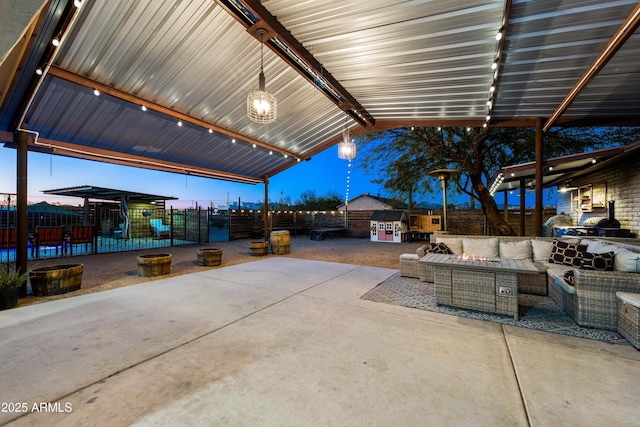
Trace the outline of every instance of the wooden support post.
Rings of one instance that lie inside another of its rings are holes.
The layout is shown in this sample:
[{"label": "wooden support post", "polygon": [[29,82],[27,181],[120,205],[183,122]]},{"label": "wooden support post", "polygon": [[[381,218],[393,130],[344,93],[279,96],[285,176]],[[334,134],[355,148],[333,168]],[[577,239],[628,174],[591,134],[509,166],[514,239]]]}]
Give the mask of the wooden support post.
[{"label": "wooden support post", "polygon": [[535,212],[534,221],[535,229],[534,236],[542,236],[542,226],[543,198],[542,194],[543,190],[543,123],[541,118],[536,119],[536,138],[535,142],[536,156],[535,179]]},{"label": "wooden support post", "polygon": [[269,205],[268,200],[269,195],[268,190],[269,178],[267,174],[264,177],[264,240],[265,242],[269,240]]},{"label": "wooden support post", "polygon": [[[17,215],[16,224],[16,269],[22,273],[27,271],[28,247],[28,217],[27,172],[28,148],[29,136],[26,131],[20,130],[16,132],[17,152],[17,194],[16,211]],[[25,297],[27,292],[27,286],[26,281],[21,285],[20,292],[20,297]]]},{"label": "wooden support post", "polygon": [[508,221],[508,190],[504,190],[503,193],[503,208],[504,220],[507,221]]},{"label": "wooden support post", "polygon": [[520,194],[520,236],[526,236],[526,186],[525,181],[522,177],[519,182]]}]

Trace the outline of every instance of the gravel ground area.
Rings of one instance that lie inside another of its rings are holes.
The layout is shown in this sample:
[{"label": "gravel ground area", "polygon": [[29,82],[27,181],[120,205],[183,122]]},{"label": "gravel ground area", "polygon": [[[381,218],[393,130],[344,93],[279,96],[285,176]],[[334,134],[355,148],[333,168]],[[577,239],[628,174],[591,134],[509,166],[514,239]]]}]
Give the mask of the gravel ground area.
[{"label": "gravel ground area", "polygon": [[[198,245],[185,245],[163,248],[95,255],[87,255],[71,257],[44,259],[29,263],[29,268],[46,266],[65,263],[84,263],[82,286],[80,290],[61,295],[45,297],[28,296],[20,299],[19,306],[33,304],[126,286],[164,278],[253,261],[263,258],[250,255],[248,243],[257,239],[226,242],[217,242]],[[311,240],[307,237],[291,237],[291,250],[289,255],[266,255],[267,257],[278,256],[370,266],[399,269],[399,256],[404,253],[413,253],[426,242],[380,243],[358,238],[333,238],[320,241]],[[172,255],[171,271],[168,275],[153,277],[139,277],[137,271],[137,255],[167,253]],[[196,265],[196,251],[202,248],[223,248],[222,265],[214,267],[204,267]]]}]

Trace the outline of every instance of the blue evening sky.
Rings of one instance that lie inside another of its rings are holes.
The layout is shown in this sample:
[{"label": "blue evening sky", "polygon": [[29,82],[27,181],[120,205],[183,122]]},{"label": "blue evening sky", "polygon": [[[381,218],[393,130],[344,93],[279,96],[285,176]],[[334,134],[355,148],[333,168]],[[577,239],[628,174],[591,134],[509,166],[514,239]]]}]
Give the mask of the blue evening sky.
[{"label": "blue evening sky", "polygon": [[[176,197],[180,200],[167,202],[176,208],[195,207],[196,202],[200,206],[225,205],[228,200],[237,202],[239,197],[244,202],[264,201],[264,185],[241,184],[224,181],[135,168],[45,154],[29,152],[28,163],[28,202],[45,201],[76,205],[82,203],[82,199],[45,195],[41,191],[59,188],[88,185]],[[320,196],[334,190],[344,198],[345,193],[348,162],[337,157],[337,147],[334,146],[316,155],[309,161],[303,161],[271,178],[269,185],[269,201],[278,202],[282,194],[289,196],[294,204],[299,198],[301,193],[307,190],[313,190]],[[0,147],[0,193],[16,193],[16,150]],[[365,192],[383,195],[381,186],[372,184],[370,180],[376,177],[367,177],[358,165],[357,158],[352,162],[349,198],[351,199]]]}]

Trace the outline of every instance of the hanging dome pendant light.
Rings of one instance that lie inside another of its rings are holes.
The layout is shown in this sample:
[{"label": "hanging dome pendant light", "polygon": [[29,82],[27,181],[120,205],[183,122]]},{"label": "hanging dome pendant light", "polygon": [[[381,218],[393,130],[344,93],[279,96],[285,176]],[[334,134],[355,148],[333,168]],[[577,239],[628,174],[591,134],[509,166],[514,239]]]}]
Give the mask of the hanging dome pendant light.
[{"label": "hanging dome pendant light", "polygon": [[263,124],[275,121],[277,117],[277,102],[276,97],[266,91],[265,77],[263,69],[263,50],[264,44],[263,39],[266,34],[267,36],[267,31],[263,29],[258,29],[256,34],[260,36],[261,46],[261,61],[259,79],[259,89],[254,91],[250,92],[247,98],[247,116],[254,122]]}]

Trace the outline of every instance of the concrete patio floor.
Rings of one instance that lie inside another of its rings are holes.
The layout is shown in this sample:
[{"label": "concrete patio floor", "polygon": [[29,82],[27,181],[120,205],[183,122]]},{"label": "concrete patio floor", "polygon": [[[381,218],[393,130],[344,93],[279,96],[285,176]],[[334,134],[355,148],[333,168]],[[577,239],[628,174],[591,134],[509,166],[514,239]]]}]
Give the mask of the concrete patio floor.
[{"label": "concrete patio floor", "polygon": [[559,425],[566,426],[640,426],[640,352],[629,346],[620,346],[450,316],[358,299],[362,295],[398,270],[282,257],[269,258],[0,312],[0,424],[40,426],[211,425],[292,426],[403,426],[496,426]]}]

